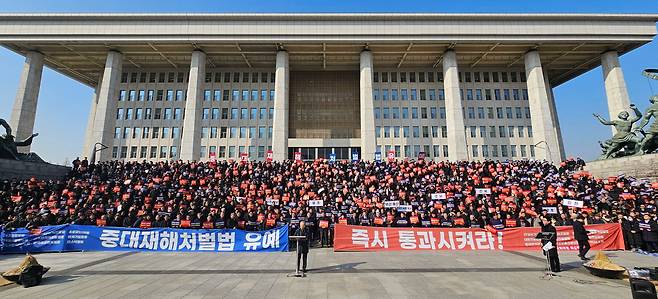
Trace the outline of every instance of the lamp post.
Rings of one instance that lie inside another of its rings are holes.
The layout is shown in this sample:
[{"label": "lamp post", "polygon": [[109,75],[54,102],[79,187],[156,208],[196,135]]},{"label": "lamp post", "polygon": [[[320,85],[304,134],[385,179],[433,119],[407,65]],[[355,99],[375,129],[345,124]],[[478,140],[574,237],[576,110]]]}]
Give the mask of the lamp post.
[{"label": "lamp post", "polygon": [[551,150],[549,145],[544,141],[543,140],[538,142],[533,146],[540,148],[542,147],[537,146],[542,143],[546,146],[546,149],[548,153],[549,162],[552,164],[554,163],[552,156]]}]

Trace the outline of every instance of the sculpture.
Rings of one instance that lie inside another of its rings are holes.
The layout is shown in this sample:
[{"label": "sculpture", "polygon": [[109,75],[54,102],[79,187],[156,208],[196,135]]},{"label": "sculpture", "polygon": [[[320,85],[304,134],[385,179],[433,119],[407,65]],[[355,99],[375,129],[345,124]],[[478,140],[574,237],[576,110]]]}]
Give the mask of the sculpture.
[{"label": "sculpture", "polygon": [[[651,104],[646,111],[642,120],[639,125],[635,129],[636,131],[644,133],[644,137],[640,144],[640,149],[637,154],[639,155],[644,154],[648,154],[654,152],[658,147],[658,95],[655,95],[649,98]],[[651,118],[655,119],[653,123],[649,127],[647,131],[643,131],[643,128],[650,122]]]},{"label": "sculpture", "polygon": [[602,148],[603,153],[601,157],[603,159],[607,159],[625,156],[632,155],[639,151],[640,147],[641,138],[636,135],[632,130],[633,124],[642,118],[642,113],[637,109],[635,105],[631,103],[630,108],[634,112],[634,116],[630,117],[628,111],[623,111],[618,114],[618,120],[611,120],[609,121],[603,118],[598,114],[592,114],[604,125],[609,125],[614,126],[617,132],[612,138],[603,142],[599,142]]},{"label": "sculpture", "polygon": [[0,159],[9,159],[25,161],[38,162],[44,162],[39,156],[33,153],[24,154],[18,152],[18,147],[31,145],[34,137],[38,136],[38,133],[33,134],[25,140],[17,142],[14,139],[11,128],[7,122],[3,119],[0,119],[0,126],[4,127],[6,134],[0,137]]}]

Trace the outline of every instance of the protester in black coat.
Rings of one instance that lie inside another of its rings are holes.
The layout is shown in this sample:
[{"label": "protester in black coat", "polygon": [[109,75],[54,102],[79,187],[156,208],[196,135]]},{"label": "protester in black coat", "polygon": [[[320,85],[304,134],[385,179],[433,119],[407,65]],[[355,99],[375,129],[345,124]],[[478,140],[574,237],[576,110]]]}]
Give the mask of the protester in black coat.
[{"label": "protester in black coat", "polygon": [[309,251],[310,243],[311,232],[306,225],[305,221],[300,221],[299,226],[294,235],[295,236],[304,236],[307,238],[298,241],[297,256],[297,269],[300,270],[300,259],[302,259],[303,263],[301,271],[305,273],[307,270],[307,255]]},{"label": "protester in black coat", "polygon": [[553,233],[552,237],[548,241],[542,240],[542,246],[546,245],[549,241],[552,244],[553,248],[548,250],[543,252],[548,256],[550,267],[551,272],[561,272],[559,257],[557,247],[557,232],[555,227],[551,224],[551,220],[548,216],[542,219],[542,223],[541,232],[549,232]]},{"label": "protester in black coat", "polygon": [[646,246],[646,250],[653,253],[658,252],[658,224],[653,220],[651,218],[649,214],[644,214],[644,219],[639,222],[639,230],[640,228],[642,238]]},{"label": "protester in black coat", "polygon": [[588,260],[586,255],[590,248],[588,233],[584,226],[584,218],[580,215],[576,220],[573,225],[574,235],[574,239],[578,242],[579,252],[579,257],[583,260]]}]

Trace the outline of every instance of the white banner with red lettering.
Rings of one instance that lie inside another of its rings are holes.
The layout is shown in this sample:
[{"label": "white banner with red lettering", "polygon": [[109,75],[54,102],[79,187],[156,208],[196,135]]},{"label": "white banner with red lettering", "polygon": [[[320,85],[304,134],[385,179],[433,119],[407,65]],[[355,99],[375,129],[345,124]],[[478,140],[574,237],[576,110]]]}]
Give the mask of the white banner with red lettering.
[{"label": "white banner with red lettering", "polygon": [[[521,251],[528,250],[537,251],[541,249],[541,242],[534,238],[541,229],[537,227],[509,228],[503,230],[467,228],[402,228],[355,226],[340,224],[335,224],[334,251],[393,251],[416,250],[500,250]],[[586,226],[587,230],[591,232],[589,236],[592,250],[620,250],[625,248],[620,224],[614,224],[603,224]],[[578,251],[578,245],[573,236],[573,228],[569,226],[556,227],[558,234],[558,250],[565,251]]]}]

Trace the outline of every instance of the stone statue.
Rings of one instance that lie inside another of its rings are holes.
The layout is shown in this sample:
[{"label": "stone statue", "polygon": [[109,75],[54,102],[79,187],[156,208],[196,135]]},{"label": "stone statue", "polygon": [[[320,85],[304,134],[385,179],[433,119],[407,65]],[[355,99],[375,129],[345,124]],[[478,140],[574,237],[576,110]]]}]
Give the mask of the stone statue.
[{"label": "stone statue", "polygon": [[[651,104],[646,111],[642,120],[635,130],[639,132],[642,131],[645,135],[643,139],[640,144],[640,149],[637,154],[639,155],[644,154],[648,154],[654,152],[658,147],[658,95],[655,95],[649,98]],[[650,122],[651,118],[654,118],[654,122],[650,125],[648,129],[643,131],[643,128]]]},{"label": "stone statue", "polygon": [[637,109],[635,105],[631,103],[630,108],[634,112],[634,116],[630,117],[628,111],[623,111],[618,114],[618,120],[611,120],[609,121],[603,118],[598,114],[592,114],[604,125],[609,125],[614,126],[617,132],[612,138],[603,142],[599,142],[603,151],[601,159],[607,159],[625,156],[634,154],[639,151],[641,139],[632,131],[633,124],[642,118],[642,113]]},{"label": "stone statue", "polygon": [[7,122],[3,119],[0,119],[0,126],[4,127],[6,134],[0,137],[0,159],[9,159],[25,161],[38,162],[44,162],[39,156],[33,153],[25,154],[19,153],[17,147],[23,146],[27,146],[31,145],[34,137],[38,136],[38,133],[33,134],[25,140],[17,142],[14,139],[11,128]]}]

